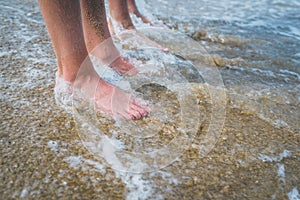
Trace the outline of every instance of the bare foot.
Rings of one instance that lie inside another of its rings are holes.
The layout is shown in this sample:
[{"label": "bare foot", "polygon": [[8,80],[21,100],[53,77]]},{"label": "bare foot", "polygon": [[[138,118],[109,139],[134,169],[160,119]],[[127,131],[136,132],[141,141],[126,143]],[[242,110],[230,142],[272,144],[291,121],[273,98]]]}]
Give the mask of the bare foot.
[{"label": "bare foot", "polygon": [[[125,92],[121,89],[106,82],[98,75],[94,68],[90,59],[86,59],[84,63],[81,66],[77,74],[76,79],[72,82],[68,82],[58,76],[58,80],[56,84],[56,95],[64,98],[73,96],[73,100],[86,101],[91,102],[95,105],[95,109],[102,111],[112,116],[121,117],[127,119],[140,119],[148,114],[148,108],[146,104],[139,101],[131,95]],[[62,89],[63,86],[67,89]],[[71,97],[66,99],[72,99]]]},{"label": "bare foot", "polygon": [[109,23],[108,21],[110,33],[113,35],[117,35],[122,37],[122,30],[126,30],[133,31],[135,37],[136,36],[140,37],[143,40],[148,44],[154,47],[159,49],[164,52],[169,52],[169,49],[162,46],[145,35],[139,31],[133,26],[125,26],[120,22],[118,22],[111,18],[109,18]]},{"label": "bare foot", "polygon": [[150,45],[159,49],[164,52],[169,52],[169,49],[162,46],[148,37],[137,30],[136,31],[136,35],[138,35],[140,37]]},{"label": "bare foot", "polygon": [[136,17],[141,19],[143,23],[148,24],[152,26],[155,25],[138,11],[136,10],[129,10],[130,14],[134,14]]},{"label": "bare foot", "polygon": [[115,33],[117,35],[121,35],[118,33],[120,33],[124,30],[133,30],[136,36],[140,37],[142,39],[147,43],[154,47],[158,48],[164,52],[168,52],[168,49],[161,46],[161,45],[147,37],[137,30],[136,29],[131,19],[130,14],[134,14],[135,15],[139,18],[145,23],[149,23],[151,25],[152,23],[140,13],[134,0],[117,1],[115,0],[108,0],[109,7],[110,11],[110,18],[108,23],[111,34]]},{"label": "bare foot", "polygon": [[95,65],[100,64],[100,66],[109,66],[115,70],[120,74],[134,75],[138,72],[134,65],[130,62],[130,60],[121,56],[120,53],[117,48],[114,44],[112,38],[109,38],[102,42],[95,48],[90,52],[89,51],[90,56],[94,62],[92,63]]},{"label": "bare foot", "polygon": [[127,119],[139,119],[147,115],[148,113],[147,106],[139,102],[129,94],[126,93],[120,89],[111,85],[100,79],[94,95],[96,108],[109,114]]},{"label": "bare foot", "polygon": [[143,23],[149,23],[147,24],[153,25],[153,23],[140,13],[136,5],[135,0],[130,0],[126,3],[128,3],[128,10],[130,14],[134,14],[135,15],[143,21]]},{"label": "bare foot", "polygon": [[138,73],[138,71],[134,65],[126,58],[119,56],[117,59],[112,62],[109,66],[121,74],[126,74],[132,76]]}]

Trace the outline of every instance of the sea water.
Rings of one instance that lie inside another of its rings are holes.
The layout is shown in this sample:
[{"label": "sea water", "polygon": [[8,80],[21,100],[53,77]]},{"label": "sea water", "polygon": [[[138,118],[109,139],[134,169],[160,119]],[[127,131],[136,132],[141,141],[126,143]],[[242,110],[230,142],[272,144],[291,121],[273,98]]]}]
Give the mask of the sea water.
[{"label": "sea water", "polygon": [[[150,1],[144,4],[144,8],[152,11],[157,17],[164,21],[175,30],[183,32],[197,40],[205,47],[208,52],[215,60],[216,64],[220,67],[220,71],[229,94],[238,97],[245,98],[249,101],[255,100],[253,104],[258,103],[260,108],[255,109],[248,103],[248,109],[253,111],[258,115],[276,126],[282,126],[293,128],[299,132],[299,102],[300,42],[300,27],[299,23],[300,11],[300,5],[299,1],[282,1],[278,0],[270,1],[254,1],[248,2],[234,1],[191,1],[187,2],[158,0],[156,1]],[[242,102],[236,102],[232,105],[240,104],[245,107]]]}]

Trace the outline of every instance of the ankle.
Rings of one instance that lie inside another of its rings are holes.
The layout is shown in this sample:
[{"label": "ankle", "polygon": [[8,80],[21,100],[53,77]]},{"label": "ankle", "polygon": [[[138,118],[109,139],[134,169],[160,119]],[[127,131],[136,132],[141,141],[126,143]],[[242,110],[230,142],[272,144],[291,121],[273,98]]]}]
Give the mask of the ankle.
[{"label": "ankle", "polygon": [[73,84],[75,82],[78,70],[74,71],[75,70],[62,69],[64,70],[58,70],[56,74],[56,76],[57,78],[66,82],[69,84]]},{"label": "ankle", "polygon": [[77,77],[72,75],[66,74],[68,75],[64,75],[61,77],[65,80],[64,81],[70,84],[73,84],[75,82],[76,78]]},{"label": "ankle", "polygon": [[[89,49],[89,55],[92,60],[93,55],[95,57],[96,57],[99,62],[103,65],[107,65],[114,61],[114,60],[120,56],[120,54],[111,37],[107,39],[96,45],[95,44],[93,49]],[[92,62],[94,65],[93,61]]]},{"label": "ankle", "polygon": [[122,25],[124,29],[130,30],[135,29],[135,28],[131,20],[130,18],[130,20],[126,19],[122,21],[121,24]]}]

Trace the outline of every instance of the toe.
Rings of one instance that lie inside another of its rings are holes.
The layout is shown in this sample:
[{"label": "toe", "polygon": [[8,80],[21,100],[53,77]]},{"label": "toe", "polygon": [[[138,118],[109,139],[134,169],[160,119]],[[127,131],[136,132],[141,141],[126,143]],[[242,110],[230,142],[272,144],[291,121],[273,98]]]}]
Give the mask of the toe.
[{"label": "toe", "polygon": [[129,113],[131,112],[123,112],[121,113],[117,113],[118,117],[120,117],[127,120],[132,120],[133,118],[133,116]]},{"label": "toe", "polygon": [[170,52],[169,51],[169,49],[167,48],[163,48],[162,46],[162,51],[166,53]]},{"label": "toe", "polygon": [[141,106],[137,104],[132,104],[131,107],[131,109],[135,111],[135,113],[138,113],[139,118],[146,116],[148,113],[148,111],[144,108]]},{"label": "toe", "polygon": [[142,109],[148,113],[150,110],[148,105],[145,101],[138,99],[133,99],[131,103],[132,104],[139,108],[140,109]]},{"label": "toe", "polygon": [[145,111],[139,107],[135,105],[131,105],[130,112],[135,118],[135,119],[139,119],[143,117],[144,115],[145,117]]}]

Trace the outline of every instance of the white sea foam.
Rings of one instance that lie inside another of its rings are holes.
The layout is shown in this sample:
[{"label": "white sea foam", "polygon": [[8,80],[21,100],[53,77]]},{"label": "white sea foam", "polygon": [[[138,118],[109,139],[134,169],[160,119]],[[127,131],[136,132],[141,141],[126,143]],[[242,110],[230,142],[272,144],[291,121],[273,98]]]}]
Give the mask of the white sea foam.
[{"label": "white sea foam", "polygon": [[84,158],[81,156],[71,156],[64,158],[64,161],[68,163],[71,168],[78,169],[86,170],[91,171],[96,171],[102,173],[100,174],[105,174],[106,172],[106,167],[102,164],[99,162]]},{"label": "white sea foam", "polygon": [[289,71],[291,70],[281,69],[280,72],[286,74],[291,75],[297,77],[298,80],[300,80],[300,74],[299,74],[295,72]]},{"label": "white sea foam", "polygon": [[24,187],[20,195],[20,199],[21,197],[22,199],[27,197],[29,193],[30,187],[26,186],[27,187]]},{"label": "white sea foam", "polygon": [[71,156],[66,158],[63,160],[69,163],[69,167],[76,169],[81,168],[83,166],[82,161],[82,157],[80,156]]},{"label": "white sea foam", "polygon": [[122,180],[122,181],[125,185],[128,190],[129,188],[129,192],[126,196],[126,198],[127,200],[131,200],[150,199],[148,198],[155,199],[164,199],[158,195],[156,197],[155,192],[152,183],[148,180],[144,178],[142,174],[134,174],[126,173],[115,171],[116,176]]},{"label": "white sea foam", "polygon": [[288,196],[289,200],[300,200],[300,195],[298,190],[295,186],[288,194]]},{"label": "white sea foam", "polygon": [[47,145],[50,147],[52,151],[57,151],[55,152],[59,151],[59,145],[57,141],[53,141],[51,140],[47,142]]},{"label": "white sea foam", "polygon": [[279,162],[278,166],[278,170],[277,173],[280,181],[281,180],[284,184],[285,182],[285,169],[284,164],[280,164]]},{"label": "white sea foam", "polygon": [[[280,188],[282,183],[284,186],[286,183],[285,165],[282,163],[281,162],[283,159],[291,156],[291,151],[285,150],[277,156],[270,156],[262,154],[260,154],[258,155],[258,159],[262,160],[264,162],[270,162],[277,163],[277,168],[278,166],[277,173],[279,184],[278,188],[279,186]],[[272,199],[276,199],[277,191],[276,193],[272,195]]]},{"label": "white sea foam", "polygon": [[[116,178],[120,178],[125,185],[129,192],[126,195],[126,199],[131,200],[153,199],[163,199],[163,197],[155,192],[155,188],[160,188],[150,179],[158,174],[162,176],[162,178],[170,183],[179,184],[178,180],[173,177],[175,176],[167,172],[154,172],[150,173],[149,178],[147,174],[136,174],[132,173],[122,172],[115,170],[115,174]],[[81,156],[70,156],[63,159],[68,163],[71,168],[84,170],[100,172],[102,174],[106,174],[106,169],[104,165],[99,162],[88,159],[86,159]]]},{"label": "white sea foam", "polygon": [[282,161],[283,158],[286,158],[291,156],[292,154],[292,152],[288,150],[284,150],[283,152],[278,155],[280,156],[268,156],[263,154],[259,154],[259,157],[258,158],[264,162],[278,162]]}]

